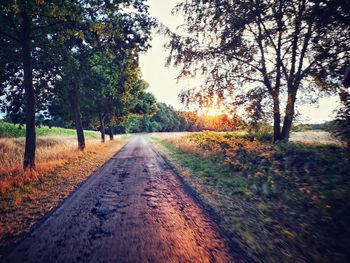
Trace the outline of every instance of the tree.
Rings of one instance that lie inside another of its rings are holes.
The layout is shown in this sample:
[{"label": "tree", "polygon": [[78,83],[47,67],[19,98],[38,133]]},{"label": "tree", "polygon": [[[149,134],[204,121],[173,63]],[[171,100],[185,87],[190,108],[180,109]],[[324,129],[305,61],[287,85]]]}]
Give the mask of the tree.
[{"label": "tree", "polygon": [[195,112],[183,111],[178,111],[177,114],[180,118],[180,122],[182,127],[184,127],[180,130],[185,131],[198,131],[198,121],[199,117]]},{"label": "tree", "polygon": [[127,131],[132,132],[148,132],[155,131],[160,126],[153,121],[151,121],[152,116],[158,112],[158,105],[154,96],[150,93],[143,91],[148,87],[148,83],[143,81],[140,83],[142,87],[143,85],[143,90],[134,101],[135,103],[131,112],[130,118],[128,117],[125,125]]},{"label": "tree", "polygon": [[[108,1],[85,1],[89,4],[84,6],[85,12],[85,19],[83,24],[74,31],[70,30],[68,40],[77,35],[81,38],[80,45],[68,48],[68,53],[85,53],[82,58],[85,59],[81,68],[84,72],[81,84],[82,88],[81,93],[89,94],[85,98],[90,98],[90,101],[86,101],[90,106],[90,116],[97,112],[100,125],[101,137],[103,143],[105,140],[105,126],[106,122],[110,124],[109,130],[111,139],[113,137],[112,128],[112,121],[116,111],[121,112],[121,110],[116,110],[116,107],[121,107],[125,112],[125,98],[131,89],[130,83],[135,81],[135,74],[130,75],[130,65],[133,64],[133,69],[137,67],[138,53],[147,50],[150,36],[150,28],[154,26],[154,21],[149,17],[148,12],[143,0],[135,0],[131,1],[122,0],[111,3]],[[78,104],[81,94],[73,98]],[[72,89],[77,95],[80,89]],[[127,13],[123,11],[126,7],[130,9]],[[73,112],[77,108],[72,104]],[[77,126],[77,133],[79,134],[78,125]],[[79,124],[78,118],[75,122]],[[67,37],[63,36],[64,41]]]},{"label": "tree", "polygon": [[[64,55],[65,65],[61,67],[60,78],[55,84],[55,93],[54,98],[56,101],[58,96],[63,95],[63,99],[59,99],[61,103],[57,106],[60,108],[59,112],[61,113],[63,112],[62,105],[62,101],[68,101],[71,109],[67,111],[71,113],[71,117],[74,122],[77,134],[78,145],[78,149],[82,151],[85,149],[85,140],[82,122],[81,118],[80,95],[82,74],[83,69],[81,65],[84,64],[84,57],[86,59],[84,55],[80,53],[72,54],[69,52]],[[60,116],[64,116],[63,114]]]},{"label": "tree", "polygon": [[113,115],[114,108],[112,107],[116,106],[118,82],[119,74],[123,73],[115,67],[117,66],[111,62],[108,58],[108,54],[98,53],[94,53],[90,58],[88,64],[88,72],[85,77],[84,82],[84,86],[91,97],[91,101],[90,105],[92,108],[92,115],[97,114],[98,116],[99,123],[101,135],[101,141],[105,143],[105,121],[107,117]]},{"label": "tree", "polygon": [[141,72],[138,66],[138,62],[134,57],[126,53],[122,60],[115,62],[115,58],[114,54],[108,53],[95,53],[90,59],[88,64],[89,70],[85,77],[84,85],[86,94],[85,97],[90,98],[90,116],[93,118],[96,113],[99,121],[99,126],[101,133],[101,141],[105,142],[105,126],[108,125],[108,129],[111,139],[113,136],[113,125],[118,125],[118,122],[126,119],[130,113],[147,114],[153,110],[147,108],[153,105],[155,100],[152,95],[151,99],[145,91],[148,87],[147,83],[141,79]]},{"label": "tree", "polygon": [[[5,44],[6,52],[12,55],[5,60],[5,72],[1,81],[3,85],[9,84],[9,80],[17,80],[17,83],[21,83],[24,91],[25,103],[25,113],[26,135],[25,147],[23,167],[31,169],[35,167],[35,150],[36,146],[35,119],[37,95],[41,80],[36,73],[45,68],[35,64],[35,56],[47,52],[50,40],[48,35],[53,34],[61,29],[64,24],[71,23],[75,16],[71,16],[74,4],[70,1],[42,1],[24,0],[20,1],[9,0],[0,2],[0,31],[1,43]],[[15,63],[11,63],[11,58],[15,58]],[[7,86],[2,86],[2,89],[7,89]],[[38,89],[35,89],[34,84],[35,83]],[[48,69],[45,74],[49,74]],[[7,70],[11,68],[15,70]]]},{"label": "tree", "polygon": [[[322,82],[337,82],[333,72],[341,72],[350,60],[350,30],[348,13],[349,5],[339,0],[328,1],[324,0],[293,0],[256,0],[240,1],[224,0],[220,1],[186,0],[176,6],[175,11],[184,13],[186,20],[183,30],[187,33],[186,36],[179,36],[167,30],[170,40],[168,45],[170,52],[168,62],[177,65],[182,65],[181,77],[186,76],[205,75],[206,81],[203,86],[197,89],[185,90],[180,97],[186,103],[197,103],[201,104],[212,103],[213,99],[224,100],[230,97],[229,104],[234,105],[240,104],[247,107],[253,102],[254,109],[249,112],[260,118],[259,110],[271,112],[274,124],[274,140],[288,139],[295,113],[295,107],[297,96],[300,92],[309,95],[321,87]],[[332,15],[328,15],[325,22],[321,22],[328,10],[332,10]],[[337,3],[337,9],[331,6]],[[283,112],[280,107],[286,107]]]},{"label": "tree", "polygon": [[154,116],[152,116],[151,121],[160,123],[162,128],[158,131],[167,132],[174,131],[178,131],[180,126],[180,123],[179,118],[175,110],[171,106],[164,103],[158,103],[157,108],[159,109],[158,110]]}]

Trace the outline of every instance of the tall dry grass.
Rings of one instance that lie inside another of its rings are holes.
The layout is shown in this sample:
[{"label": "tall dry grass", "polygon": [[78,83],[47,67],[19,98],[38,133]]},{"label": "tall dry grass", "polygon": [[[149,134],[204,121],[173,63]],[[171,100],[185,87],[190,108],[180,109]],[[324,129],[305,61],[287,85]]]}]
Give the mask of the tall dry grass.
[{"label": "tall dry grass", "polygon": [[[83,152],[77,150],[77,144],[75,138],[70,136],[46,136],[48,137],[37,138],[36,167],[35,171],[23,171],[22,164],[24,152],[24,138],[6,138],[0,139],[0,193],[3,193],[11,189],[12,187],[19,186],[37,179],[42,175],[49,172],[55,168],[63,165],[70,160],[78,157],[84,154]],[[95,139],[91,139],[87,141],[87,147],[85,152],[96,151],[98,146],[100,145],[100,141]]]},{"label": "tall dry grass", "polygon": [[197,154],[203,154],[203,150],[200,149],[195,143],[188,140],[187,138],[183,137],[177,138],[169,137],[162,139],[165,141],[172,144],[173,145],[178,149],[186,153]]},{"label": "tall dry grass", "polygon": [[187,135],[191,134],[192,133],[184,132],[164,132],[160,133],[152,133],[151,136],[159,140],[165,141],[172,144],[173,145],[178,149],[182,150],[182,151],[187,153],[198,154],[203,152],[198,146],[197,144],[188,140]]},{"label": "tall dry grass", "polygon": [[198,133],[176,132],[171,132],[167,133],[152,133],[152,136],[156,138],[172,144],[175,148],[180,150],[183,152],[190,154],[198,154],[206,156],[212,156],[210,155],[220,154],[220,149],[216,149],[212,148],[208,151],[203,149],[195,142],[190,140],[189,137]]}]

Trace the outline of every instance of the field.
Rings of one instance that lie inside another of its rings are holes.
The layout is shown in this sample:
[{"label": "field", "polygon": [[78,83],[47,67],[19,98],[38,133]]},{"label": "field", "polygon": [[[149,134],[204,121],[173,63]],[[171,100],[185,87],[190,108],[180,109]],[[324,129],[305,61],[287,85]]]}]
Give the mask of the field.
[{"label": "field", "polygon": [[101,145],[100,141],[97,139],[86,139],[87,147],[84,152],[78,151],[76,139],[74,136],[69,136],[49,135],[51,136],[38,137],[37,140],[36,163],[36,168],[35,172],[24,172],[22,168],[22,162],[24,151],[24,138],[0,138],[0,152],[2,153],[0,157],[0,194],[5,192],[14,187],[18,187],[23,185],[26,183],[37,180],[38,178],[63,165],[75,159],[79,158],[92,151],[97,153]]},{"label": "field", "polygon": [[[37,133],[36,172],[24,173],[22,167],[22,163],[24,151],[24,144],[25,128],[12,124],[0,121],[0,152],[2,153],[0,157],[0,194],[9,190],[13,187],[21,186],[36,179],[42,175],[48,173],[53,169],[75,158],[82,156],[84,154],[77,150],[76,134],[75,130],[59,128],[51,128],[44,126],[37,128]],[[98,147],[99,143],[99,133],[94,131],[85,131],[87,143],[87,151]]]},{"label": "field", "polygon": [[336,138],[332,136],[329,132],[318,130],[309,130],[311,131],[295,132],[291,134],[290,142],[295,142],[314,143],[325,144],[333,144],[341,146],[342,144],[343,143]]},{"label": "field", "polygon": [[[9,123],[2,121],[0,121],[0,138],[12,138],[25,137],[25,127]],[[55,127],[50,128],[46,126],[36,127],[36,132],[37,136],[59,135],[74,136],[76,135],[76,131],[73,129],[67,129]],[[84,133],[87,138],[91,138],[98,139],[100,135],[99,136],[99,132],[93,131],[84,131]]]},{"label": "field", "polygon": [[241,134],[227,133],[203,132],[184,134],[153,134],[152,137],[156,143],[158,149],[184,179],[198,194],[203,201],[217,214],[219,224],[228,234],[233,242],[237,244],[257,262],[348,262],[349,254],[350,219],[349,204],[350,197],[349,158],[348,153],[338,144],[317,144],[307,139],[308,143],[282,143],[274,145],[269,143],[248,140]]}]

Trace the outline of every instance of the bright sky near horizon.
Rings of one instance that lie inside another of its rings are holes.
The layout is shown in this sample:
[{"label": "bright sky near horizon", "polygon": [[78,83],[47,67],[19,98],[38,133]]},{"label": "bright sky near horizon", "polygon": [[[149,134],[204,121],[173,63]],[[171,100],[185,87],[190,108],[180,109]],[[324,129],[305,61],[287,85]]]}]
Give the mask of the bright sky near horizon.
[{"label": "bright sky near horizon", "polygon": [[[182,89],[186,87],[186,84],[193,84],[190,82],[194,82],[197,80],[190,80],[177,82],[176,78],[179,72],[179,70],[173,67],[165,67],[165,60],[169,52],[163,47],[166,42],[165,37],[153,32],[153,39],[151,43],[152,47],[148,51],[148,52],[140,56],[140,65],[143,77],[150,85],[148,91],[154,94],[158,101],[172,105],[176,109],[183,109],[184,107],[178,100],[178,95]],[[306,123],[320,123],[331,120],[334,116],[334,112],[339,104],[339,100],[337,96],[321,98],[318,104],[299,105],[297,108],[303,114],[297,119],[301,122]],[[180,14],[175,16],[170,13],[174,7],[181,0],[148,0],[150,8],[150,14],[172,30],[183,23],[183,19]]]}]

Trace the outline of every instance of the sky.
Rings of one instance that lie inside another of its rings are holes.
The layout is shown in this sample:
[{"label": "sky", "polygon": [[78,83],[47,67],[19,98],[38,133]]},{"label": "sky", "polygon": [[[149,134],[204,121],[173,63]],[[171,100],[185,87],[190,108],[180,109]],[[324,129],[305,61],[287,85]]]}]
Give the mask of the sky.
[{"label": "sky", "polygon": [[[140,56],[140,65],[143,79],[147,81],[150,85],[148,91],[154,94],[158,101],[172,105],[176,110],[184,109],[184,107],[178,100],[178,95],[182,89],[193,84],[196,80],[177,81],[176,79],[180,70],[173,67],[166,67],[165,62],[166,58],[169,53],[164,47],[166,41],[165,37],[154,32],[151,44],[152,48],[149,49],[148,52]],[[298,117],[298,121],[304,123],[320,123],[331,120],[333,119],[335,110],[339,104],[338,96],[321,98],[317,104],[298,105],[297,108],[302,114]],[[180,0],[148,0],[150,8],[150,14],[172,30],[176,30],[176,27],[184,23],[181,15],[172,15],[171,12],[173,8]]]},{"label": "sky", "polygon": [[[165,62],[168,52],[164,47],[166,41],[165,37],[153,31],[153,39],[151,43],[152,47],[147,53],[140,56],[140,65],[143,76],[144,79],[150,84],[149,91],[155,95],[158,101],[167,103],[178,109],[182,108],[182,105],[178,101],[177,97],[183,87],[182,84],[177,82],[176,78],[179,72],[179,70],[173,67],[165,67]],[[150,8],[150,14],[172,30],[176,30],[176,27],[184,21],[178,16],[174,16],[171,14],[171,10],[178,1],[176,0],[148,0]]]}]

